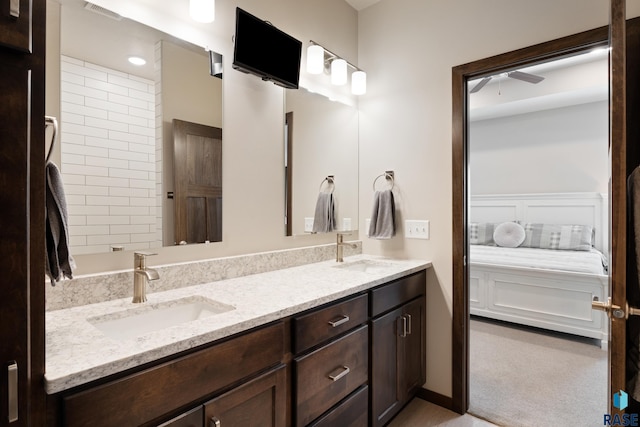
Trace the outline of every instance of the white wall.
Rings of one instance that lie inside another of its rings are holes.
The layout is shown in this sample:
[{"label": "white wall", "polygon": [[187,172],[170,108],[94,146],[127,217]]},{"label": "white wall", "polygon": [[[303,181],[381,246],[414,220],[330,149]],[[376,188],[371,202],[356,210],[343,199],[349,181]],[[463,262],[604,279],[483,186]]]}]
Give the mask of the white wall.
[{"label": "white wall", "polygon": [[597,192],[606,193],[608,188],[608,101],[597,102],[480,121],[472,121],[469,126],[470,166],[470,191],[471,195],[488,194],[579,192]]},{"label": "white wall", "polygon": [[[396,192],[401,216],[411,219],[427,219],[431,221],[431,239],[427,241],[396,239],[384,242],[364,239],[364,252],[433,260],[427,296],[427,389],[451,397],[451,385],[452,228],[451,68],[455,66],[598,27],[608,24],[608,2],[597,0],[542,0],[534,2],[503,0],[465,0],[443,1],[407,0],[384,0],[359,13],[359,66],[368,72],[368,94],[360,100],[361,115],[360,120],[360,203],[361,229],[371,207],[371,180],[385,170],[394,169],[396,173]],[[629,2],[629,17],[640,14],[640,2]]]}]

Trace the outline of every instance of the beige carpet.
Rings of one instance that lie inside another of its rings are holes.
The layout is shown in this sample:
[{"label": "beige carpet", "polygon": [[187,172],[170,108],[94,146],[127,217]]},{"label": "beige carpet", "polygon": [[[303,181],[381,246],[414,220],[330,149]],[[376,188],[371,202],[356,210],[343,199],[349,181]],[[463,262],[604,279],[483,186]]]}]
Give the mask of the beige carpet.
[{"label": "beige carpet", "polygon": [[595,340],[577,339],[569,335],[546,332],[473,317],[471,321],[470,342],[470,413],[499,425],[513,427],[545,427],[549,426],[578,427],[602,426],[607,407],[607,352],[600,349]]}]

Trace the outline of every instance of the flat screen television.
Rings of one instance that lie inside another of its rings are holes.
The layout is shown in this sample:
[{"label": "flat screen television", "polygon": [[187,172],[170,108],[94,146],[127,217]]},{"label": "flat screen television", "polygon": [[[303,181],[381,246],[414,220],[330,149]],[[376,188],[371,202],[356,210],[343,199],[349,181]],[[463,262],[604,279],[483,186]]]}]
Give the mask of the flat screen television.
[{"label": "flat screen television", "polygon": [[240,8],[236,8],[236,26],[234,44],[234,53],[233,68],[248,73],[254,74],[265,80],[287,88],[298,89],[302,43],[298,40],[278,29],[266,21],[260,19]]}]

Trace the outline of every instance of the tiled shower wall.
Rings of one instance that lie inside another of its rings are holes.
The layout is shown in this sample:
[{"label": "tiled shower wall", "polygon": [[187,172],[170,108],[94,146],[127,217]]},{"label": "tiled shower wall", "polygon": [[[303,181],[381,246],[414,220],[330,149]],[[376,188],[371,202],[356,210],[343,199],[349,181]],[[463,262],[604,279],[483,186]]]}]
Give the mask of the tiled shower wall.
[{"label": "tiled shower wall", "polygon": [[160,246],[156,229],[156,149],[155,82],[62,55],[61,66],[61,168],[68,208],[71,250],[72,254],[107,252],[114,246],[124,246],[125,250],[140,249]]}]

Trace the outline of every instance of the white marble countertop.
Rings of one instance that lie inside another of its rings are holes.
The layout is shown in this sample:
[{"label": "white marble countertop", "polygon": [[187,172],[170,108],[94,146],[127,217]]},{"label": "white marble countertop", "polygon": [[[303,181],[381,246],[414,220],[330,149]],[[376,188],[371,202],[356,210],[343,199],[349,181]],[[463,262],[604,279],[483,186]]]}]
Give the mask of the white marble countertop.
[{"label": "white marble countertop", "polygon": [[[194,296],[204,297],[235,308],[231,310],[129,339],[111,339],[90,323],[88,319],[139,307],[129,298],[46,312],[46,363],[45,386],[48,395],[64,390],[256,327],[350,295],[429,267],[432,263],[422,260],[398,260],[366,255],[356,255],[345,259],[344,264],[328,261],[160,292],[148,294],[148,305]],[[345,266],[364,262],[376,263],[378,267],[365,271],[352,270]]]}]

